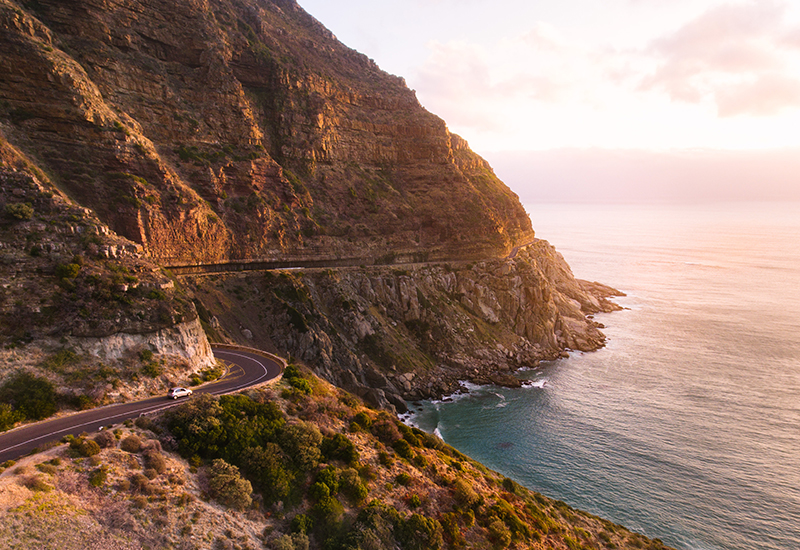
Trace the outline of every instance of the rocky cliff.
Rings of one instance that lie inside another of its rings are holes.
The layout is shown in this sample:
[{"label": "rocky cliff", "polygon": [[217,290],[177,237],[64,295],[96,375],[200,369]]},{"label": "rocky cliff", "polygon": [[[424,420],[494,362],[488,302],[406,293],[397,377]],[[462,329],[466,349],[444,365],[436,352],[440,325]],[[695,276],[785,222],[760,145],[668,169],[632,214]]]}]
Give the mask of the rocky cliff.
[{"label": "rocky cliff", "polygon": [[442,120],[424,110],[402,79],[383,72],[368,58],[344,46],[292,0],[173,0],[159,3],[144,0],[0,1],[0,127],[8,140],[27,154],[67,195],[91,209],[119,235],[143,246],[147,255],[165,264],[220,261],[232,258],[308,257],[400,253],[478,257],[499,255],[532,236],[530,222],[515,196],[461,138],[450,133]]},{"label": "rocky cliff", "polygon": [[539,240],[512,259],[430,265],[306,270],[302,272],[262,273],[189,277],[183,281],[213,337],[246,343],[302,360],[326,378],[366,398],[373,405],[405,407],[403,401],[440,396],[458,390],[458,381],[468,379],[481,383],[518,384],[509,373],[521,367],[536,367],[540,361],[560,357],[566,349],[593,351],[605,343],[598,324],[586,316],[618,308],[605,298],[616,293],[605,286],[576,281],[562,256],[546,242]]},{"label": "rocky cliff", "polygon": [[[169,380],[184,379],[191,373],[212,366],[215,361],[193,304],[176,289],[174,281],[144,255],[141,246],[115,234],[90,210],[78,205],[51,183],[46,176],[0,135],[0,366],[0,384],[24,369],[51,379],[63,395],[88,395],[82,406],[107,402],[123,395],[145,395],[150,391],[162,392]],[[149,376],[140,376],[147,364]]]},{"label": "rocky cliff", "polygon": [[[589,350],[601,346],[604,338],[588,315],[609,306],[597,298],[609,289],[581,286],[552,247],[534,239],[531,223],[517,198],[444,122],[421,107],[402,79],[381,71],[371,60],[345,46],[292,0],[74,0],[0,1],[0,133],[5,275],[2,336],[9,346],[36,345],[54,352],[67,348],[106,360],[134,362],[143,350],[170,355],[198,369],[212,361],[206,339],[197,329],[198,312],[212,338],[251,344],[302,358],[324,376],[383,405],[452,391],[458,378],[512,383],[507,371],[560,355],[566,348]],[[173,279],[158,267],[260,260],[327,259],[364,259],[367,265],[415,259],[419,264],[211,278]],[[513,247],[531,244],[514,258],[506,259]]]}]

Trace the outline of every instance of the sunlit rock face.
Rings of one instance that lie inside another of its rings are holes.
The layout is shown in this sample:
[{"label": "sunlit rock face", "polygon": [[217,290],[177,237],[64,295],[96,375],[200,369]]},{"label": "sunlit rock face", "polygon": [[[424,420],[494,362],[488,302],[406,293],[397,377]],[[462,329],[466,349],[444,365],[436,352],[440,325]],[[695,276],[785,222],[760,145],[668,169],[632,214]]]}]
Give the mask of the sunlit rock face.
[{"label": "sunlit rock face", "polygon": [[515,194],[499,181],[486,162],[471,151],[465,141],[449,132],[442,120],[424,110],[402,79],[381,71],[371,60],[339,43],[333,35],[292,1],[235,2],[231,0],[151,2],[128,0],[119,2],[41,0],[33,3],[7,1],[0,5],[0,42],[4,51],[0,64],[0,119],[7,139],[22,150],[70,196],[92,210],[117,233],[143,246],[147,255],[165,263],[211,262],[234,258],[380,256],[389,253],[475,257],[500,255],[532,236],[531,224]]}]

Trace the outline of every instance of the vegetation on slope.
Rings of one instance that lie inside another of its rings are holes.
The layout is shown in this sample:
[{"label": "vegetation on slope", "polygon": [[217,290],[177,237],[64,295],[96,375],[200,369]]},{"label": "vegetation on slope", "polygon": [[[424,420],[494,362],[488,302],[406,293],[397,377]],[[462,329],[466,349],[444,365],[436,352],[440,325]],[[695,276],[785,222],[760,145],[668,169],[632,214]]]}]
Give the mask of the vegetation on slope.
[{"label": "vegetation on slope", "polygon": [[219,398],[197,396],[160,418],[140,420],[125,427],[71,440],[68,444],[8,465],[0,478],[0,538],[11,548],[83,548],[87,542],[123,548],[196,548],[243,549],[270,548],[278,550],[338,549],[551,548],[557,549],[664,548],[662,544],[528,490],[469,459],[434,436],[399,423],[394,417],[365,407],[362,401],[292,366],[279,387]]}]

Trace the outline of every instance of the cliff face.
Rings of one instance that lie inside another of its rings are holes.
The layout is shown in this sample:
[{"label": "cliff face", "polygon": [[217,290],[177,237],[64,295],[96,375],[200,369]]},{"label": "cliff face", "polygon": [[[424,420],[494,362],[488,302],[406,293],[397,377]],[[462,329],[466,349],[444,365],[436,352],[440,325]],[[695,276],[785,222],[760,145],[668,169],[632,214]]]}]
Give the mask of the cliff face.
[{"label": "cliff face", "polygon": [[[193,304],[181,296],[173,281],[164,275],[156,264],[144,257],[141,246],[115,234],[89,210],[76,204],[0,135],[0,384],[22,369],[48,377],[64,394],[89,396],[91,403],[104,403],[130,391],[128,397],[162,391],[171,381],[184,380],[192,372],[213,365],[215,361]],[[151,377],[139,378],[141,368],[152,360]]]},{"label": "cliff face", "polygon": [[8,140],[29,155],[65,193],[92,210],[117,233],[144,246],[145,253],[163,263],[211,262],[234,258],[357,256],[395,252],[495,257],[532,236],[531,224],[516,197],[462,140],[448,131],[443,121],[424,110],[402,79],[383,73],[372,61],[345,46],[291,0],[177,0],[162,2],[127,0],[111,3],[99,0],[17,2],[0,0],[0,73],[0,125]]},{"label": "cliff face", "polygon": [[561,357],[565,348],[588,351],[602,347],[605,338],[588,315],[617,308],[606,299],[614,290],[576,281],[562,257],[546,241],[538,241],[510,260],[423,266],[400,269],[389,267],[357,268],[186,278],[187,291],[193,295],[202,318],[217,339],[228,339],[299,358],[325,377],[381,406],[390,404],[404,410],[403,400],[438,397],[458,389],[458,380],[470,379],[482,383],[518,384],[508,373],[519,368],[537,366],[540,360]]}]

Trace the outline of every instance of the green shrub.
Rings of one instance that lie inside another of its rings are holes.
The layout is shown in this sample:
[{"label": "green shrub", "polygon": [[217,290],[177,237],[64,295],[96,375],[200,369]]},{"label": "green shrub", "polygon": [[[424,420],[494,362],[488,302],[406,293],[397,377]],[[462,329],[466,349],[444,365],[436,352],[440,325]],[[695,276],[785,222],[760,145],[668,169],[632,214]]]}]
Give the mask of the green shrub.
[{"label": "green shrub", "polygon": [[313,520],[308,516],[304,514],[296,514],[290,523],[290,528],[293,533],[298,533],[307,534],[312,529],[313,525]]},{"label": "green shrub", "polygon": [[322,442],[322,436],[318,428],[313,424],[301,421],[285,427],[282,431],[281,436],[281,446],[286,453],[293,461],[296,467],[302,471],[307,471],[313,469],[318,463],[321,455],[320,446]]},{"label": "green shrub", "polygon": [[350,465],[356,464],[360,460],[360,455],[355,445],[344,435],[336,432],[333,436],[324,438],[321,445],[321,450],[323,458],[327,461],[338,460]]},{"label": "green shrub", "polygon": [[15,423],[24,420],[24,415],[18,411],[14,410],[10,404],[6,403],[0,403],[0,432],[7,430],[14,426]]},{"label": "green shrub", "polygon": [[285,500],[290,491],[293,476],[286,468],[286,458],[280,447],[274,443],[265,443],[263,447],[251,447],[245,450],[239,458],[239,464],[243,471],[261,493],[266,503]]},{"label": "green shrub", "polygon": [[339,490],[339,471],[334,467],[329,465],[318,472],[316,476],[316,482],[321,483],[328,487],[329,493],[331,495],[337,494]]},{"label": "green shrub", "polygon": [[455,501],[461,508],[470,509],[476,505],[480,498],[471,485],[462,479],[456,480],[454,495]]},{"label": "green shrub", "polygon": [[167,470],[167,465],[165,457],[160,453],[156,451],[149,451],[144,454],[144,462],[146,467],[155,471],[159,474],[164,474]]},{"label": "green shrub", "polygon": [[397,426],[396,422],[390,419],[383,419],[373,424],[371,430],[374,435],[384,444],[391,445],[397,441],[402,439],[402,436]]},{"label": "green shrub", "polygon": [[140,451],[142,442],[138,436],[134,435],[130,435],[121,441],[120,448],[124,451],[131,453],[137,453]]},{"label": "green shrub", "polygon": [[444,543],[442,533],[443,533],[442,526],[438,520],[414,513],[402,524],[399,534],[399,539],[404,549],[409,550],[437,550],[443,547]]},{"label": "green shrub", "polygon": [[150,362],[153,358],[154,354],[151,350],[147,349],[140,351],[139,356],[140,360],[144,363]]},{"label": "green shrub", "polygon": [[410,444],[404,439],[402,439],[397,441],[392,445],[396,453],[403,458],[409,460],[413,458],[414,454]]},{"label": "green shrub", "polygon": [[496,548],[506,548],[511,542],[511,533],[505,523],[499,519],[495,518],[489,525],[489,535],[490,541],[494,544]]},{"label": "green shrub", "polygon": [[90,484],[94,487],[99,487],[103,486],[106,482],[108,477],[107,469],[108,468],[104,466],[95,470],[95,471],[90,474],[89,479]]},{"label": "green shrub", "polygon": [[23,480],[23,485],[32,491],[41,492],[50,492],[54,488],[46,482],[41,476],[37,475],[35,476],[31,476]]},{"label": "green shrub", "polygon": [[55,269],[55,275],[60,279],[72,279],[76,278],[79,273],[81,269],[80,265],[76,263],[69,263],[67,264],[58,264]]},{"label": "green shrub", "polygon": [[34,211],[32,205],[25,203],[10,203],[5,205],[5,212],[8,217],[17,220],[29,220],[33,217]]},{"label": "green shrub", "polygon": [[99,454],[101,450],[99,444],[93,440],[89,439],[85,439],[80,446],[79,450],[82,455],[86,457],[90,457]]},{"label": "green shrub", "polygon": [[352,421],[364,429],[370,429],[372,425],[372,420],[370,416],[365,412],[361,411],[353,417]]},{"label": "green shrub", "polygon": [[410,485],[412,479],[410,475],[407,473],[403,472],[403,473],[398,474],[395,479],[396,482],[400,485],[406,486]]},{"label": "green shrub", "polygon": [[57,408],[56,404],[58,396],[52,383],[45,379],[23,371],[8,380],[0,387],[0,401],[11,405],[14,410],[28,419],[40,420],[50,416],[56,412]]},{"label": "green shrub", "polygon": [[116,446],[116,438],[113,433],[107,430],[105,430],[100,432],[93,437],[93,440],[98,444],[100,448],[112,448]]},{"label": "green shrub", "polygon": [[36,465],[37,469],[43,473],[51,475],[55,474],[58,470],[57,466],[49,463],[40,463]]},{"label": "green shrub", "polygon": [[312,387],[309,381],[303,378],[293,378],[289,380],[289,385],[296,389],[301,393],[309,396],[312,392]]},{"label": "green shrub", "polygon": [[314,519],[315,528],[322,533],[325,534],[335,531],[344,514],[344,509],[340,502],[334,497],[323,497],[316,502],[311,511]]},{"label": "green shrub", "polygon": [[238,468],[221,459],[215,459],[212,464],[209,474],[209,486],[212,497],[221,503],[232,508],[239,510],[243,510],[249,507],[252,502],[252,486],[250,482],[243,478],[241,476]]},{"label": "green shrub", "polygon": [[130,484],[133,490],[144,493],[149,493],[150,481],[144,474],[140,473],[136,473],[130,477]]},{"label": "green shrub", "polygon": [[358,471],[352,468],[346,468],[339,473],[339,491],[343,494],[352,502],[357,504],[363,501],[368,496],[368,490],[366,486],[362,481]]},{"label": "green shrub", "polygon": [[331,491],[329,487],[324,483],[318,481],[311,485],[308,491],[308,495],[312,500],[317,501],[331,496]]},{"label": "green shrub", "polygon": [[158,363],[154,361],[145,364],[141,369],[142,374],[151,378],[156,378],[162,374],[163,370],[162,366]]}]

